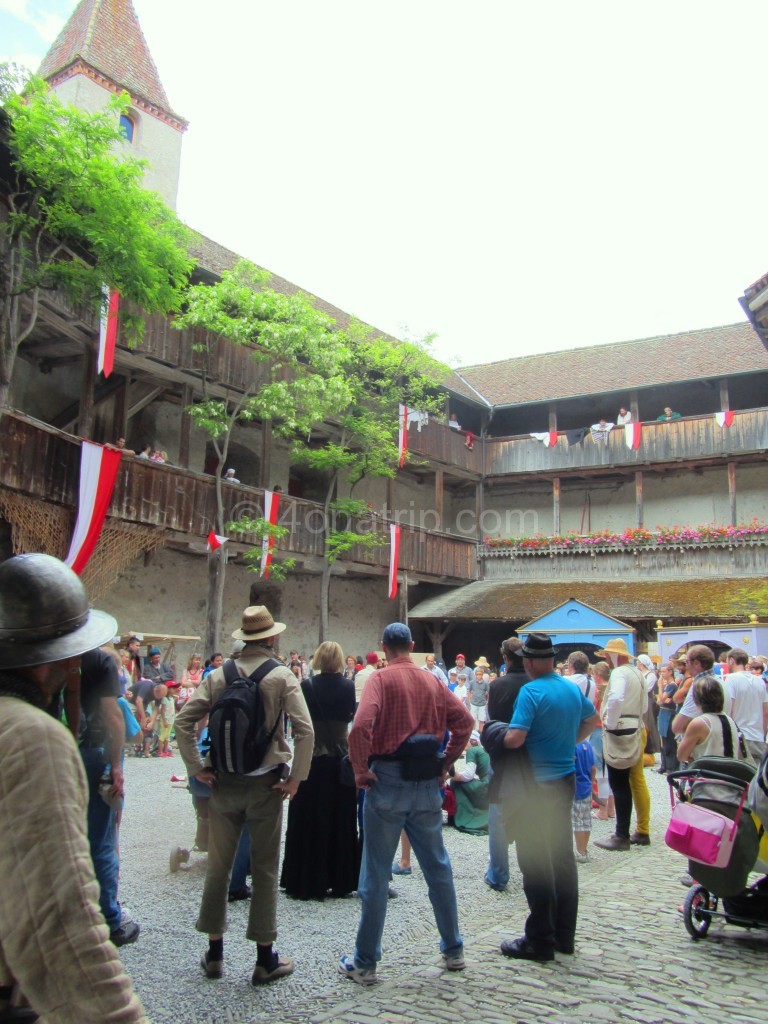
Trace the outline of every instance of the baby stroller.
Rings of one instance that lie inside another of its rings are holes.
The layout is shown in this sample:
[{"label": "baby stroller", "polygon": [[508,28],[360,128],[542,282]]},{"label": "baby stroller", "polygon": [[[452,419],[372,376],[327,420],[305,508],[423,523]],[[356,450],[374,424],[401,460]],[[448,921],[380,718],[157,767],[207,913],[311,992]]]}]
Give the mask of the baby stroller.
[{"label": "baby stroller", "polygon": [[689,872],[695,882],[687,893],[683,906],[683,921],[690,936],[695,940],[705,938],[714,917],[744,928],[768,928],[768,876],[747,887],[748,876],[753,870],[768,874],[768,864],[759,858],[760,841],[764,834],[764,827],[750,811],[747,799],[750,784],[755,774],[755,766],[732,758],[708,757],[699,758],[686,768],[667,776],[673,808],[672,816],[665,840],[670,847],[689,857]]}]

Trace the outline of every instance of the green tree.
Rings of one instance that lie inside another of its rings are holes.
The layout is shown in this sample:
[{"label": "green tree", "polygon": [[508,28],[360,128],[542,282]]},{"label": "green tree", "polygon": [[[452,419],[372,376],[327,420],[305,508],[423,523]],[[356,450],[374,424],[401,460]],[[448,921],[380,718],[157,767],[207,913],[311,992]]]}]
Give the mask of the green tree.
[{"label": "green tree", "polygon": [[334,418],[338,428],[334,438],[322,447],[311,447],[299,442],[294,445],[294,459],[327,474],[328,482],[324,505],[325,543],[326,560],[321,579],[320,643],[328,637],[330,614],[330,590],[334,562],[354,548],[370,549],[388,543],[389,538],[377,529],[368,504],[354,497],[355,488],[363,479],[390,478],[396,475],[399,460],[398,449],[399,407],[401,403],[411,408],[433,413],[442,410],[444,399],[438,388],[450,371],[430,355],[431,336],[417,342],[397,342],[379,335],[366,325],[354,322],[348,333],[348,353],[344,368],[349,387],[350,400],[346,406],[338,406]]},{"label": "green tree", "polygon": [[[268,287],[269,274],[242,260],[233,270],[224,273],[221,281],[212,286],[200,285],[189,288],[185,308],[174,324],[180,329],[202,328],[198,350],[205,353],[223,337],[233,344],[249,346],[252,376],[243,382],[243,389],[218,398],[211,394],[212,382],[204,368],[202,381],[203,399],[187,409],[195,424],[209,434],[217,457],[216,488],[216,531],[224,534],[225,525],[221,477],[234,425],[256,420],[273,422],[273,436],[292,439],[311,433],[312,427],[349,403],[351,383],[341,370],[348,357],[348,342],[345,333],[334,330],[334,320],[318,311],[304,294],[286,295]],[[225,579],[226,545],[209,555],[209,581],[206,643],[209,650],[217,649]],[[250,524],[260,535],[268,531],[262,526]],[[241,523],[240,532],[248,533],[249,522]]]},{"label": "green tree", "polygon": [[188,254],[189,232],[160,198],[142,187],[143,163],[124,155],[124,144],[119,127],[119,113],[129,105],[127,95],[114,98],[103,112],[90,114],[62,104],[40,79],[29,80],[22,95],[14,91],[18,79],[7,65],[0,69],[0,185],[3,201],[0,205],[0,417],[9,404],[12,374],[19,347],[36,326],[42,292],[60,290],[74,307],[103,308],[105,285],[121,293],[121,330],[129,342],[140,340],[145,314],[174,312],[179,306],[192,264]]}]

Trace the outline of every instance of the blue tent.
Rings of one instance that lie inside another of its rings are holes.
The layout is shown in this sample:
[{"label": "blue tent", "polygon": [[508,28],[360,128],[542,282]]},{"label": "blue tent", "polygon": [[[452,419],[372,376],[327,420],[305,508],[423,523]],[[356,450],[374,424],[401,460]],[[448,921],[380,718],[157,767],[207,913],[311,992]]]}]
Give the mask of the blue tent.
[{"label": "blue tent", "polygon": [[575,599],[570,599],[522,626],[517,631],[521,639],[525,639],[530,632],[544,632],[551,636],[555,646],[583,649],[588,654],[603,647],[610,639],[623,638],[630,652],[634,654],[636,647],[635,631],[631,626],[609,615]]}]

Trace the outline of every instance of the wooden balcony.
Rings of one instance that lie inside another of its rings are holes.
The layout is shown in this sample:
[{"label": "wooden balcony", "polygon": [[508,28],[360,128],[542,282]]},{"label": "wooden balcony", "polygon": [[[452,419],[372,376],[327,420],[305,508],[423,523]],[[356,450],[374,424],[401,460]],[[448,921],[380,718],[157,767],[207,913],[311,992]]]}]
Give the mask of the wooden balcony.
[{"label": "wooden balcony", "polygon": [[451,469],[461,471],[461,475],[479,478],[483,470],[483,458],[482,441],[476,437],[472,451],[466,447],[466,433],[451,428],[430,418],[430,421],[419,430],[415,424],[411,425],[408,432],[408,449],[416,458],[423,456],[434,462]]},{"label": "wooden balcony", "polygon": [[[212,477],[130,456],[122,458],[108,515],[124,522],[156,527],[186,540],[193,549],[205,551],[205,539],[215,523],[215,483]],[[0,486],[18,494],[74,508],[78,499],[81,440],[20,414],[7,413],[0,422]],[[427,580],[461,582],[477,579],[477,547],[474,541],[402,526],[399,568]],[[280,523],[290,530],[277,547],[287,555],[319,560],[324,557],[322,505],[282,495]],[[342,565],[381,574],[389,569],[388,523],[379,519],[357,521],[360,532],[377,531],[386,542],[373,550],[354,548],[345,555]],[[263,515],[263,491],[256,488],[222,483],[225,521]],[[244,544],[257,544],[259,539],[244,534],[236,539]]]},{"label": "wooden balcony", "polygon": [[736,412],[731,428],[720,427],[712,414],[664,422],[643,422],[640,446],[636,451],[627,448],[624,428],[618,427],[611,431],[607,444],[593,442],[589,433],[580,444],[568,447],[564,433],[560,433],[556,445],[549,448],[529,436],[486,440],[485,473],[489,477],[541,474],[558,474],[587,469],[608,469],[614,467],[633,467],[638,469],[655,464],[671,464],[689,461],[703,462],[765,452],[768,448],[768,410],[761,408]]}]

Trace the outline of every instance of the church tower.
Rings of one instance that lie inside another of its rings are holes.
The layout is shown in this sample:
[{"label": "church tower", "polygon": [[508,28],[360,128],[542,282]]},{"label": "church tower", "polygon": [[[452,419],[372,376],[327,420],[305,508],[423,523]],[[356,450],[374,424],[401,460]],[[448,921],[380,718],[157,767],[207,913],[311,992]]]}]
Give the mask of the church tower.
[{"label": "church tower", "polygon": [[158,192],[168,205],[175,209],[178,187],[182,137],[189,123],[172,111],[131,0],[81,0],[42,62],[38,74],[47,81],[62,101],[87,111],[96,112],[106,105],[109,95],[127,91],[131,101],[130,111],[120,119],[126,142],[135,156],[148,162],[143,182],[148,189]]}]

